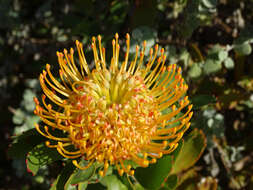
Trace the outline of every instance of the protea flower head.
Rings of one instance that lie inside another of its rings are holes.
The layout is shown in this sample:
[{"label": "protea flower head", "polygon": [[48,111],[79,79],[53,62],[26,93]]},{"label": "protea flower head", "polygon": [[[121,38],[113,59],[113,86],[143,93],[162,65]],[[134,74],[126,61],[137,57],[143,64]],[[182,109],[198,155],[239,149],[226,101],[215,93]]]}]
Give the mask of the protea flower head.
[{"label": "protea flower head", "polygon": [[[117,33],[112,41],[113,54],[108,67],[106,60],[105,49],[101,44],[101,36],[93,37],[91,47],[93,51],[95,68],[91,71],[85,57],[82,43],[76,41],[77,52],[79,59],[74,59],[74,48],[68,52],[65,48],[63,53],[57,52],[59,67],[60,82],[52,75],[49,63],[39,78],[44,93],[42,97],[42,104],[35,98],[36,107],[35,112],[45,124],[44,128],[35,125],[39,133],[51,140],[46,142],[48,147],[56,148],[61,155],[72,160],[74,165],[81,169],[86,169],[95,162],[103,163],[99,173],[103,177],[110,165],[116,166],[120,176],[124,173],[134,176],[134,170],[131,164],[126,165],[125,161],[130,160],[142,167],[147,167],[165,154],[169,154],[177,148],[178,142],[190,125],[189,121],[192,116],[192,106],[185,94],[188,87],[182,78],[180,66],[177,68],[175,64],[166,66],[165,61],[164,48],[159,51],[158,45],[150,49],[146,64],[143,59],[146,46],[145,40],[142,47],[136,46],[136,52],[133,60],[129,61],[130,37],[128,33],[126,37],[126,51],[124,59],[120,61],[120,52],[119,37]],[[63,131],[65,137],[53,135],[53,128]],[[81,159],[86,159],[89,164],[83,167],[77,162]]]}]

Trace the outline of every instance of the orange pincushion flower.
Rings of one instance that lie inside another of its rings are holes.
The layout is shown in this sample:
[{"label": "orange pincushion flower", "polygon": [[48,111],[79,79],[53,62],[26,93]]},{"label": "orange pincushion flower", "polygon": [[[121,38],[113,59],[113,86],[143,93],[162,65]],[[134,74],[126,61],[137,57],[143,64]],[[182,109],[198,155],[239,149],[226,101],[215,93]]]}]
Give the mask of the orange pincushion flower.
[{"label": "orange pincushion flower", "polygon": [[[134,172],[131,164],[124,166],[124,160],[130,160],[145,168],[151,163],[155,163],[156,159],[175,150],[184,133],[190,126],[191,111],[192,107],[189,103],[188,97],[184,96],[188,88],[181,75],[181,69],[173,65],[165,66],[166,57],[162,48],[158,57],[158,45],[151,49],[148,61],[145,67],[143,63],[146,41],[141,49],[137,46],[134,60],[129,63],[130,35],[126,34],[126,55],[120,67],[119,64],[119,54],[120,46],[118,40],[118,33],[112,41],[113,51],[110,66],[106,65],[105,50],[101,44],[101,37],[98,35],[98,48],[96,44],[96,37],[92,38],[92,48],[94,56],[95,67],[91,72],[83,52],[83,45],[76,40],[76,45],[79,57],[78,64],[74,58],[74,51],[71,47],[69,54],[65,49],[63,53],[57,52],[61,82],[54,78],[50,70],[50,65],[47,64],[46,69],[40,76],[40,83],[45,95],[42,95],[42,107],[37,98],[34,99],[36,104],[35,114],[39,116],[46,125],[43,130],[36,124],[36,129],[44,136],[56,142],[52,143],[47,141],[47,146],[54,148],[62,155],[67,158],[73,159],[73,164],[80,169],[86,169],[95,162],[103,163],[103,168],[99,172],[103,177],[110,165],[115,165],[121,176],[124,172],[132,176]],[[52,129],[62,130],[66,137],[57,137],[52,134]],[[77,161],[78,158],[88,160],[89,164],[84,167],[80,166]],[[47,103],[46,97],[52,102],[53,106]],[[71,146],[75,148],[70,150]]]}]

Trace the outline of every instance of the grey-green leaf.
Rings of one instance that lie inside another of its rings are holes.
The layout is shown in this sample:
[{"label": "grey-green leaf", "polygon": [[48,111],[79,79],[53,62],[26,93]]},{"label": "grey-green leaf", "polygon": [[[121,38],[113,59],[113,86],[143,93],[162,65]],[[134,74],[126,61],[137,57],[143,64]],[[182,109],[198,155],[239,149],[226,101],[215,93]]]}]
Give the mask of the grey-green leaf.
[{"label": "grey-green leaf", "polygon": [[247,55],[251,54],[252,50],[251,45],[249,43],[245,42],[245,43],[235,45],[234,49],[238,54],[243,55]]},{"label": "grey-green leaf", "polygon": [[211,74],[219,71],[220,69],[221,71],[222,66],[220,61],[217,61],[212,59],[208,59],[204,65],[203,68],[205,73],[207,74]]},{"label": "grey-green leaf", "polygon": [[217,4],[217,0],[202,0],[202,4],[203,3],[205,7],[210,8],[215,8]]},{"label": "grey-green leaf", "polygon": [[194,63],[196,64],[193,64],[189,71],[189,76],[192,78],[197,78],[201,76],[202,72],[202,70],[198,64],[199,63]]},{"label": "grey-green leaf", "polygon": [[227,69],[233,69],[234,67],[234,63],[233,58],[232,60],[229,56],[226,60],[225,58],[224,65]]}]

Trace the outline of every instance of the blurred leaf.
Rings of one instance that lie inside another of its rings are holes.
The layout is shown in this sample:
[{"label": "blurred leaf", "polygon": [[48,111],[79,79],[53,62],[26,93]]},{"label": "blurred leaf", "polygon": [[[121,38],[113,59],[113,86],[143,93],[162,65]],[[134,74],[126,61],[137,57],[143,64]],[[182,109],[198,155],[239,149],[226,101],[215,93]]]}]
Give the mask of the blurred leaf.
[{"label": "blurred leaf", "polygon": [[222,66],[220,61],[216,61],[211,59],[207,59],[203,67],[204,72],[207,74],[211,74],[219,71],[220,69],[221,71]]},{"label": "blurred leaf", "polygon": [[217,44],[215,45],[210,49],[208,50],[208,54],[207,58],[208,56],[207,61],[208,59],[212,60],[222,62],[228,57],[228,51],[223,47]]},{"label": "blurred leaf", "polygon": [[218,10],[214,7],[210,7],[212,8],[206,6],[202,3],[201,3],[198,8],[199,12],[205,15],[212,13],[214,13]]},{"label": "blurred leaf", "polygon": [[[72,184],[79,184],[77,183],[88,181],[92,176],[95,172],[96,168],[94,163],[93,165],[92,165],[88,168],[86,170],[82,170],[78,169],[78,171],[74,173],[70,182]],[[84,166],[88,164],[87,163],[86,161],[82,160],[81,162],[86,162],[84,165]],[[80,163],[79,163],[79,164],[83,165]]]},{"label": "blurred leaf", "polygon": [[106,176],[101,179],[101,183],[106,186],[108,190],[127,190],[127,187],[115,176],[117,175],[108,175]]},{"label": "blurred leaf", "polygon": [[41,143],[43,144],[40,144],[35,147],[28,153],[26,161],[27,165],[27,169],[33,173],[33,175],[35,175],[41,166],[51,163],[57,160],[59,160],[63,158],[58,152],[55,148],[49,148],[44,144],[46,143]]},{"label": "blurred leaf", "polygon": [[249,24],[247,24],[245,28],[240,32],[239,36],[234,42],[234,50],[240,55],[247,55],[251,54],[252,50],[250,43],[253,43],[253,26]]},{"label": "blurred leaf", "polygon": [[158,162],[154,164],[151,164],[149,167],[145,168],[140,167],[136,169],[136,173],[135,176],[138,181],[144,188],[152,190],[159,189],[161,185],[164,181],[165,179],[168,175],[171,169],[172,165],[172,159],[171,155],[166,155],[156,161]]},{"label": "blurred leaf", "polygon": [[184,10],[184,18],[185,18],[182,23],[181,19],[180,22],[178,29],[178,30],[186,39],[190,38],[192,34],[199,26],[204,25],[208,25],[212,19],[212,14],[216,12],[216,10],[217,2],[214,0],[205,0],[207,1],[201,0],[195,0],[191,1],[187,1],[187,5],[185,9]]},{"label": "blurred leaf", "polygon": [[234,48],[235,51],[240,55],[247,55],[251,54],[252,50],[251,45],[249,43],[245,42],[245,43],[235,45]]},{"label": "blurred leaf", "polygon": [[27,129],[29,129],[34,128],[34,124],[39,122],[40,120],[40,118],[38,116],[34,115],[27,115],[24,125],[25,125]]},{"label": "blurred leaf", "polygon": [[229,56],[228,58],[226,58],[224,62],[224,66],[228,69],[233,69],[234,67],[234,63],[233,58],[232,60]]},{"label": "blurred leaf", "polygon": [[180,27],[180,31],[181,35],[187,39],[190,38],[195,29],[198,28],[199,25],[201,25],[201,22],[199,18],[197,18],[197,14],[195,13],[190,13],[190,9],[186,12],[187,16],[184,18],[186,18],[184,22]]},{"label": "blurred leaf", "polygon": [[23,95],[23,100],[21,104],[22,105],[25,107],[26,111],[30,111],[32,112],[35,108],[35,104],[33,100],[34,96],[35,98],[35,93],[31,90],[30,89],[26,89]]},{"label": "blurred leaf", "polygon": [[8,156],[14,158],[25,158],[28,152],[32,150],[34,147],[42,142],[46,141],[46,138],[39,134],[36,129],[31,129],[18,136],[14,138],[13,145],[12,143],[8,151]]},{"label": "blurred leaf", "polygon": [[203,132],[201,130],[195,129],[185,138],[185,140],[184,144],[174,164],[172,169],[171,174],[176,174],[188,169],[189,168],[195,164],[195,163],[200,157],[204,150],[206,146],[206,139]]},{"label": "blurred leaf", "polygon": [[213,104],[217,102],[215,101],[217,101],[215,97],[211,95],[197,95],[193,97],[192,100],[193,107],[194,109],[198,109],[203,106],[210,104]]},{"label": "blurred leaf", "polygon": [[196,78],[200,77],[202,73],[202,69],[200,67],[198,63],[194,63],[191,67],[188,73],[191,78]]},{"label": "blurred leaf", "polygon": [[199,129],[202,129],[207,139],[207,148],[210,148],[214,146],[213,140],[213,136],[215,136],[218,138],[222,138],[224,135],[225,130],[224,121],[224,117],[221,113],[217,112],[214,108],[207,108],[203,110],[204,111],[197,114],[196,113],[196,118],[193,122],[192,120],[192,127]]},{"label": "blurred leaf", "polygon": [[16,109],[14,115],[12,119],[13,123],[19,125],[23,123],[25,118],[25,114],[21,109],[17,109],[17,111]]},{"label": "blurred leaf", "polygon": [[217,0],[202,0],[202,3],[208,8],[215,8],[217,4]]},{"label": "blurred leaf", "polygon": [[218,56],[220,61],[224,61],[228,56],[228,52],[224,50],[220,51],[219,50]]},{"label": "blurred leaf", "polygon": [[211,58],[218,59],[217,54],[224,49],[218,44],[216,44],[209,49],[208,50],[208,56],[211,56],[215,55],[217,57],[213,57]]},{"label": "blurred leaf", "polygon": [[[184,62],[183,63],[186,68],[189,64],[191,59],[191,56],[189,52],[184,48],[182,48],[179,55],[179,58],[178,58],[180,62]],[[177,53],[176,48],[173,46],[169,46],[169,45],[165,47],[165,56],[166,55],[169,55],[167,56],[169,60],[171,59],[170,56],[175,56]],[[167,54],[166,53],[167,51],[169,53]]]},{"label": "blurred leaf", "polygon": [[68,180],[76,168],[72,163],[71,161],[67,163],[64,167],[51,187],[50,190],[65,190],[66,188],[66,184]]},{"label": "blurred leaf", "polygon": [[25,82],[25,86],[26,86],[32,89],[38,89],[39,91],[40,88],[38,79],[26,79]]},{"label": "blurred leaf", "polygon": [[149,53],[149,49],[153,46],[155,45],[155,40],[157,37],[157,32],[153,29],[149,27],[145,26],[141,26],[134,29],[132,33],[132,39],[130,49],[130,53],[135,53],[136,47],[136,45],[140,45],[138,46],[142,47],[142,42],[145,41],[146,41],[146,46],[145,55],[148,55]]}]

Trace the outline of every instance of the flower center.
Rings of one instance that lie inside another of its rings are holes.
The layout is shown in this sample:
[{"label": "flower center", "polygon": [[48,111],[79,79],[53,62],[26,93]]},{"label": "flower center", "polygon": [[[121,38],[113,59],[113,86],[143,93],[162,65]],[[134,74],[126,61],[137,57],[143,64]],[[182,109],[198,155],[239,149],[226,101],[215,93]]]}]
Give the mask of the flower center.
[{"label": "flower center", "polygon": [[109,73],[109,71],[99,72],[95,70],[92,74],[92,76],[84,81],[80,81],[73,84],[74,93],[69,98],[69,103],[78,111],[69,113],[71,119],[70,124],[71,129],[69,134],[73,144],[81,150],[86,155],[86,159],[95,159],[101,162],[108,160],[113,163],[116,160],[123,160],[132,159],[134,155],[141,153],[143,147],[147,145],[151,142],[151,139],[158,127],[157,120],[160,115],[155,98],[150,95],[149,90],[146,86],[142,77],[138,74],[132,75],[127,72],[123,73]]}]

